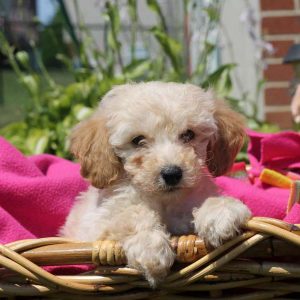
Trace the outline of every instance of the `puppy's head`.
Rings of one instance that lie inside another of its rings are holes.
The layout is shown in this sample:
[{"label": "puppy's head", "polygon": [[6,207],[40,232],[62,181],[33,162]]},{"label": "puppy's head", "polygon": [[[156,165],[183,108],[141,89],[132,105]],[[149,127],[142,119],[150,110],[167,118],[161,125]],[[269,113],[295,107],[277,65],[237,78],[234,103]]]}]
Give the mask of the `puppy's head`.
[{"label": "puppy's head", "polygon": [[75,127],[71,136],[71,150],[80,161],[82,175],[90,180],[95,187],[104,188],[124,179],[130,180],[134,186],[144,192],[168,195],[193,188],[201,183],[201,178],[208,176],[207,169],[214,177],[226,173],[230,168],[242,144],[244,135],[242,118],[226,106],[224,102],[215,99],[212,93],[190,84],[185,84],[154,82],[123,85],[114,88],[104,97],[96,113],[88,120]]}]

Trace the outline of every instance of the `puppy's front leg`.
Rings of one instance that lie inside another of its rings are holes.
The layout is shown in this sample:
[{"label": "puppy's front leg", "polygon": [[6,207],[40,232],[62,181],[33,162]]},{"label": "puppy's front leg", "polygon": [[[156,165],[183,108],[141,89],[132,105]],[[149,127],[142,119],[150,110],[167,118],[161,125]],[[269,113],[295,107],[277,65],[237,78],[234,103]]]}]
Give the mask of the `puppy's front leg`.
[{"label": "puppy's front leg", "polygon": [[251,214],[248,208],[239,200],[229,197],[225,197],[211,197],[207,199],[200,208],[194,209],[193,213],[195,230],[198,235],[207,243],[215,248],[221,245],[225,241],[230,239],[240,232],[242,225],[250,218]]},{"label": "puppy's front leg", "polygon": [[122,214],[117,217],[119,221],[123,219],[123,235],[120,239],[128,260],[128,265],[137,269],[143,272],[146,278],[152,287],[156,287],[164,278],[167,274],[175,259],[175,254],[172,249],[169,240],[170,236],[161,222],[161,218],[158,209],[152,208],[144,203],[135,205],[127,206],[123,216]]},{"label": "puppy's front leg", "polygon": [[169,236],[164,230],[152,228],[154,229],[149,229],[140,231],[136,234],[130,236],[124,241],[123,246],[127,256],[128,261],[128,265],[142,271],[151,286],[156,287],[166,276],[175,259],[175,254],[172,249],[169,242]]}]

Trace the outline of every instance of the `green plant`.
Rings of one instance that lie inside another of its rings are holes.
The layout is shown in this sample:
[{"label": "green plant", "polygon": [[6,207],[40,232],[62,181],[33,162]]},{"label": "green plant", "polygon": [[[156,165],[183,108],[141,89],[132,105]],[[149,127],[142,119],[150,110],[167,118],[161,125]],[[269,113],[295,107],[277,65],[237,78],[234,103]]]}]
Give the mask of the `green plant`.
[{"label": "green plant", "polygon": [[[62,53],[57,53],[57,59],[63,63],[74,78],[74,82],[66,86],[59,85],[49,74],[34,44],[32,45],[40,71],[40,74],[31,69],[27,52],[21,51],[15,53],[14,48],[9,45],[4,35],[0,34],[0,47],[3,54],[7,56],[11,65],[18,77],[20,82],[25,86],[32,99],[32,104],[28,108],[24,121],[10,124],[0,130],[0,134],[9,140],[26,154],[34,154],[46,152],[69,158],[67,137],[74,124],[88,116],[101,98],[113,85],[120,84],[128,81],[155,80],[190,82],[200,85],[205,88],[213,87],[220,96],[228,97],[232,87],[231,72],[235,65],[231,64],[222,65],[212,72],[208,69],[208,64],[217,48],[216,44],[206,41],[203,48],[199,50],[198,60],[193,70],[186,63],[189,52],[189,36],[191,32],[181,38],[173,38],[168,30],[167,22],[160,6],[156,0],[147,0],[148,7],[156,14],[157,24],[143,34],[156,40],[158,48],[157,52],[142,59],[136,58],[137,36],[137,30],[140,22],[137,10],[137,0],[127,0],[127,6],[128,16],[132,24],[130,34],[130,60],[125,65],[123,55],[124,51],[121,39],[120,7],[118,1],[106,1],[103,16],[106,21],[108,31],[106,37],[106,48],[103,52],[97,47],[92,35],[80,18],[80,47],[78,55],[80,66],[75,68],[71,59]],[[203,9],[207,19],[206,37],[219,24],[220,8],[220,1],[216,0]],[[198,8],[194,1],[184,0],[184,21]],[[149,48],[145,39],[144,39],[145,49]],[[46,85],[41,83],[46,81]]]}]

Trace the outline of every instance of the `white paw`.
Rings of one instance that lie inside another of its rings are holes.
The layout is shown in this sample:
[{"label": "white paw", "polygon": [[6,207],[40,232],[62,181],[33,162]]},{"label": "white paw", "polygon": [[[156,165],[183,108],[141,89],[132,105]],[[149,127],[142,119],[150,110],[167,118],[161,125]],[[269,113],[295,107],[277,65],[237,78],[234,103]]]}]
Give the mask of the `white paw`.
[{"label": "white paw", "polygon": [[151,287],[155,288],[166,277],[168,273],[170,268],[174,263],[175,255],[169,243],[168,235],[159,231],[155,230],[151,232],[146,231],[131,237],[125,241],[123,246],[125,250],[128,261],[128,265],[139,270],[143,272]]},{"label": "white paw", "polygon": [[241,201],[228,197],[211,197],[206,200],[201,207],[193,211],[195,230],[198,235],[208,244],[215,248],[219,246],[224,242],[236,236],[240,232],[242,225],[251,217],[251,213],[247,207]]}]

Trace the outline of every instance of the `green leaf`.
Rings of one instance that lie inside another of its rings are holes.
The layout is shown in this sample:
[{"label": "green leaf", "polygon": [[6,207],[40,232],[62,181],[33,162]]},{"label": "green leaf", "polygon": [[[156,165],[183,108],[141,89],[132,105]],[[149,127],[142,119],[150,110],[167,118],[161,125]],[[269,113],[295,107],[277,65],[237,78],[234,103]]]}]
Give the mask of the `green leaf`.
[{"label": "green leaf", "polygon": [[211,21],[215,22],[219,21],[220,17],[220,12],[218,8],[219,7],[217,7],[213,5],[209,5],[209,6],[203,9],[207,14],[210,20]]},{"label": "green leaf", "polygon": [[209,75],[208,75],[207,79],[203,82],[202,86],[203,88],[207,88],[211,87],[221,96],[226,96],[230,93],[232,88],[231,73],[232,69],[236,67],[236,64],[225,64],[220,67],[214,72]]},{"label": "green leaf", "polygon": [[137,11],[137,1],[135,0],[129,0],[127,1],[128,5],[128,9],[130,17],[133,22],[136,22],[138,18]]},{"label": "green leaf", "polygon": [[93,111],[94,110],[89,107],[85,106],[81,104],[78,104],[73,107],[72,112],[75,117],[77,121],[81,121],[85,119],[91,115]]},{"label": "green leaf", "polygon": [[72,62],[70,58],[64,54],[60,53],[59,53],[56,55],[56,59],[63,63],[67,68],[67,69],[72,70],[73,70],[73,67]]},{"label": "green leaf", "polygon": [[257,82],[256,86],[256,90],[255,97],[258,98],[259,98],[259,95],[263,88],[266,82],[266,81],[265,79],[261,79]]},{"label": "green leaf", "polygon": [[106,11],[109,18],[111,22],[111,26],[113,30],[116,34],[118,34],[120,29],[120,21],[119,10],[117,5],[113,5],[111,2],[107,1],[106,4]]},{"label": "green leaf", "polygon": [[260,131],[258,132],[271,133],[275,133],[280,131],[280,129],[278,125],[277,124],[273,124],[265,122],[258,122],[258,121],[251,118],[247,120],[247,126],[253,130]]},{"label": "green leaf", "polygon": [[160,25],[161,29],[165,32],[167,32],[167,27],[165,18],[163,14],[160,6],[156,0],[147,0],[147,4],[150,9],[155,13],[156,13],[160,21]]},{"label": "green leaf", "polygon": [[207,55],[211,54],[216,48],[216,45],[211,43],[207,41],[205,41],[204,44],[204,50],[206,54]]},{"label": "green leaf", "polygon": [[113,49],[117,51],[121,47],[121,43],[118,40],[118,36],[120,29],[120,19],[118,7],[117,5],[113,5],[111,2],[107,1],[106,4],[106,15],[108,18],[110,22],[110,29],[111,29],[108,34],[108,41],[110,45]]},{"label": "green leaf", "polygon": [[28,131],[28,137],[25,144],[30,152],[30,153],[35,154],[39,154],[44,153],[48,149],[50,137],[51,135],[50,131],[46,129],[42,129],[33,128]]},{"label": "green leaf", "polygon": [[28,126],[27,125],[25,122],[17,122],[9,124],[2,128],[0,128],[0,135],[2,135],[6,137],[8,137],[16,135],[20,135],[23,137],[25,137],[25,133],[27,129]]},{"label": "green leaf", "polygon": [[245,152],[242,152],[238,153],[238,154],[236,158],[236,161],[242,161],[249,162],[248,154]]},{"label": "green leaf", "polygon": [[177,40],[173,39],[170,37],[158,27],[153,27],[151,30],[157,40],[164,51],[165,55],[170,59],[172,66],[177,73],[180,74],[182,73],[182,59],[181,55],[182,53],[182,49],[181,45]]},{"label": "green leaf", "polygon": [[240,99],[229,96],[226,96],[225,98],[226,100],[230,105],[232,107],[237,111],[242,112],[241,110],[240,103],[243,101]]},{"label": "green leaf", "polygon": [[37,76],[26,74],[28,75],[23,75],[20,78],[21,83],[27,88],[31,95],[35,97],[38,96],[39,92],[39,79]]},{"label": "green leaf", "polygon": [[15,56],[16,56],[17,61],[26,69],[29,70],[31,69],[30,66],[28,53],[24,51],[18,51]]},{"label": "green leaf", "polygon": [[110,48],[116,51],[118,51],[118,50],[121,46],[121,44],[111,30],[110,30],[107,35],[107,39],[109,47],[112,47]]},{"label": "green leaf", "polygon": [[207,68],[210,56],[216,48],[216,45],[211,43],[207,41],[204,41],[204,46],[200,56],[198,62],[196,69],[193,75],[193,77],[199,78],[200,79],[206,76]]},{"label": "green leaf", "polygon": [[147,59],[144,59],[140,60],[136,60],[132,62],[124,68],[124,74],[127,79],[133,80],[137,79],[146,78],[147,73],[149,70],[151,66],[151,60]]}]

